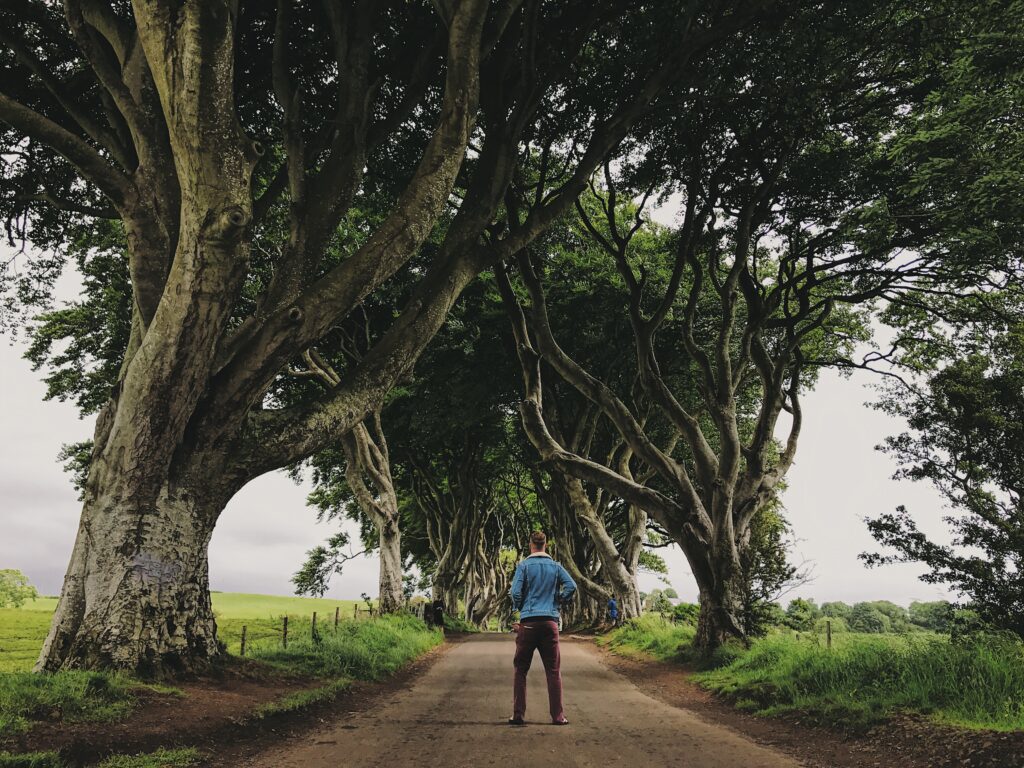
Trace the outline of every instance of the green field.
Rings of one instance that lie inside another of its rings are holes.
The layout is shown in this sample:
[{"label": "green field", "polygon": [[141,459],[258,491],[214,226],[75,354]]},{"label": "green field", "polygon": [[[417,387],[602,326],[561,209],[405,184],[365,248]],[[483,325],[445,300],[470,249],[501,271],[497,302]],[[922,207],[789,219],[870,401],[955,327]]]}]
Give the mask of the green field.
[{"label": "green field", "polygon": [[[365,608],[362,601],[214,592],[212,598],[220,638],[232,653],[239,653],[242,626],[246,626],[250,647],[268,649],[280,643],[283,616],[289,616],[289,637],[298,639],[310,634],[312,613],[316,611],[321,627],[332,628],[336,609],[340,609],[340,618],[351,619],[356,606]],[[0,609],[0,672],[30,671],[42,645],[58,600],[53,597],[41,597],[17,609]]]},{"label": "green field", "polygon": [[41,598],[32,603],[28,603],[21,609],[0,609],[0,672],[13,672],[30,670],[37,657],[49,626],[51,617],[56,604],[56,599]]},{"label": "green field", "polygon": [[[212,594],[220,638],[237,654],[242,627],[247,627],[247,656],[269,667],[323,681],[321,687],[300,692],[264,706],[260,716],[296,709],[332,697],[356,680],[379,680],[444,641],[442,634],[411,615],[386,616],[353,620],[354,608],[366,605],[352,601],[226,593]],[[45,637],[57,600],[53,598],[40,598],[18,609],[0,609],[0,737],[25,732],[38,720],[105,722],[122,719],[133,710],[140,686],[168,695],[182,695],[179,690],[143,683],[123,674],[70,671],[41,676],[29,673]],[[111,768],[189,764],[156,761],[144,756],[110,763]],[[282,616],[288,616],[289,632],[287,649],[281,641]],[[319,637],[314,642],[311,624],[314,610],[318,618]],[[334,617],[337,609],[341,620],[335,630]],[[4,754],[0,752],[0,766],[6,765]]]}]

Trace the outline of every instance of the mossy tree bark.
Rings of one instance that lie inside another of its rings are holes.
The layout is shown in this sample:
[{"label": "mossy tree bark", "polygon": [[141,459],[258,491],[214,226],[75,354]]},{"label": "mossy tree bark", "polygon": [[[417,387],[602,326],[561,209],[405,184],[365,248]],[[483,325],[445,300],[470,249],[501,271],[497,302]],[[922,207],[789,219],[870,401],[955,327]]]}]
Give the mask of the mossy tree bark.
[{"label": "mossy tree bark", "polygon": [[[356,426],[430,337],[453,298],[474,274],[468,264],[447,264],[445,290],[428,294],[419,325],[404,335],[404,346],[391,355],[381,353],[355,389],[314,404],[304,419],[318,419],[317,434],[278,429],[271,423],[286,416],[263,412],[259,401],[286,361],[400,266],[431,230],[455,182],[476,112],[481,32],[487,3],[471,0],[447,7],[448,66],[440,120],[390,218],[349,260],[315,280],[280,286],[295,263],[313,261],[324,244],[305,239],[301,250],[269,285],[258,312],[239,327],[231,321],[249,266],[255,211],[252,176],[263,149],[243,132],[234,108],[237,4],[231,2],[175,3],[139,0],[131,22],[69,0],[65,8],[69,27],[115,109],[131,145],[103,152],[22,105],[0,96],[0,117],[31,135],[47,139],[112,201],[125,224],[134,293],[132,338],[114,395],[98,417],[80,527],[60,602],[37,668],[119,668],[146,674],[170,674],[201,669],[220,655],[208,590],[207,547],[219,514],[232,495],[252,477],[307,455],[332,434],[337,438]],[[314,225],[332,227],[344,210],[328,212],[301,206],[303,185],[321,183],[324,195],[340,194],[336,179],[302,171],[302,151],[290,157],[292,246]],[[287,88],[280,50],[275,51],[278,85]],[[105,155],[131,166],[120,168]],[[339,156],[352,148],[334,147]]]},{"label": "mossy tree bark", "polygon": [[[343,447],[346,459],[346,477],[361,510],[373,523],[378,533],[380,563],[379,574],[378,611],[383,614],[395,613],[404,607],[400,520],[397,495],[392,477],[388,447],[379,412],[375,412],[369,421],[370,425],[360,424],[343,438]],[[375,491],[370,490],[364,478],[369,478]]]}]

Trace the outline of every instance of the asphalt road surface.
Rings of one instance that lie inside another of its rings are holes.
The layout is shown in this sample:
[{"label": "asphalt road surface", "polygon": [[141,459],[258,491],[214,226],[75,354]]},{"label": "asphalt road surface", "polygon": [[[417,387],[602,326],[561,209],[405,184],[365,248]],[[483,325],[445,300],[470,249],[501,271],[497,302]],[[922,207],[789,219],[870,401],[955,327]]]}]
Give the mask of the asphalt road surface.
[{"label": "asphalt road surface", "polygon": [[440,766],[450,768],[486,766],[581,767],[685,768],[794,768],[800,764],[725,727],[706,722],[692,714],[649,697],[602,663],[598,652],[585,642],[562,642],[562,664],[565,710],[570,726],[550,725],[543,668],[537,653],[529,676],[526,727],[510,727],[505,723],[511,711],[513,639],[511,635],[478,635],[453,647],[406,689],[380,700],[369,709],[310,732],[302,740],[283,743],[244,764],[253,768],[339,768],[345,766]]}]

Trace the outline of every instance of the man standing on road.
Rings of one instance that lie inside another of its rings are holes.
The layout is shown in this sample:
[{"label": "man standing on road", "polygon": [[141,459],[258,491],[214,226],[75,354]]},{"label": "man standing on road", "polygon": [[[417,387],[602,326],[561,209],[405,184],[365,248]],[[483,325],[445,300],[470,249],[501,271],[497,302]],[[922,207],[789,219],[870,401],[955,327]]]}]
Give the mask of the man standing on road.
[{"label": "man standing on road", "polygon": [[520,611],[520,622],[515,625],[516,639],[513,715],[508,721],[510,725],[525,725],[526,681],[535,650],[539,650],[546,673],[550,714],[553,724],[568,725],[563,710],[558,621],[560,617],[560,606],[568,602],[576,590],[576,585],[564,568],[546,553],[546,538],[544,532],[536,531],[530,535],[530,555],[518,564],[511,587],[511,596],[514,609]]}]

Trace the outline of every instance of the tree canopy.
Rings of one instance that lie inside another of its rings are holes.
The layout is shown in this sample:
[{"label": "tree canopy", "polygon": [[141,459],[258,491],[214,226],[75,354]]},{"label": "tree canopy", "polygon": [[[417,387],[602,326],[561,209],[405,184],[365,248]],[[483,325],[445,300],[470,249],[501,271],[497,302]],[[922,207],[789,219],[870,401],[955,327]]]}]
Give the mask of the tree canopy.
[{"label": "tree canopy", "polygon": [[[627,617],[642,610],[636,575],[660,562],[650,550],[672,542],[684,550],[702,597],[697,642],[707,649],[748,633],[794,573],[778,498],[798,448],[805,393],[823,368],[902,367],[922,396],[888,406],[911,421],[911,435],[891,442],[911,477],[930,478],[963,508],[961,544],[990,546],[1008,577],[970,590],[982,606],[998,590],[1003,607],[1019,576],[1011,423],[995,418],[1002,405],[1015,407],[1021,249],[1020,2],[742,0],[738,2],[463,0],[403,3],[200,0],[15,0],[0,7],[0,209],[15,256],[0,275],[3,323],[31,322],[30,360],[45,371],[49,394],[97,416],[93,442],[65,450],[82,483],[80,531],[40,669],[111,666],[156,673],[194,671],[221,655],[208,591],[207,546],[224,505],[246,483],[270,470],[312,468],[320,513],[359,519],[363,544],[381,552],[381,607],[400,608],[405,567],[417,562],[450,608],[461,600],[474,623],[503,612],[508,568],[531,525],[548,527],[557,553],[580,584],[577,618],[597,621],[612,594]],[[918,539],[905,515],[873,524],[906,557],[944,558],[940,578],[965,588],[972,561]],[[296,578],[300,588],[317,591],[344,560],[345,537],[332,536]],[[83,298],[63,308],[48,305],[56,277],[72,261],[83,280]],[[893,329],[893,349],[856,358],[883,323]],[[873,605],[848,614],[865,627],[900,619]]]}]

